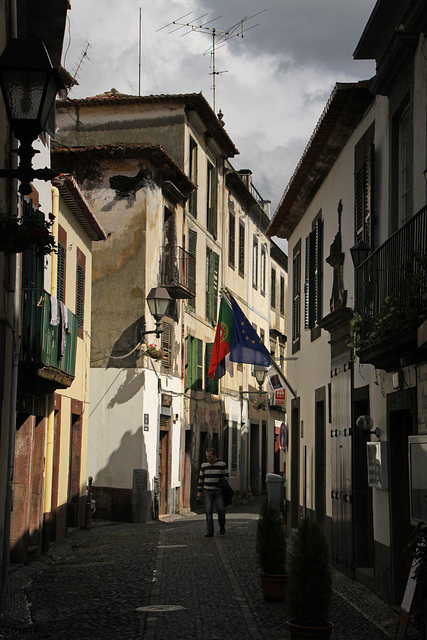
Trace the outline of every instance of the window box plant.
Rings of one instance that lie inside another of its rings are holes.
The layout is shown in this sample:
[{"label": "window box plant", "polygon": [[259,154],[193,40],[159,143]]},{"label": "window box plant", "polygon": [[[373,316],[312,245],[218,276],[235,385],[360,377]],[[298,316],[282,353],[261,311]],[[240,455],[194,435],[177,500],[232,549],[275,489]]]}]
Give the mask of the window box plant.
[{"label": "window box plant", "polygon": [[37,255],[45,255],[49,254],[56,249],[55,239],[50,231],[54,218],[52,214],[49,215],[49,220],[46,220],[41,213],[18,218],[10,216],[4,213],[0,213],[0,251],[10,254],[13,253],[20,253],[34,246]]},{"label": "window box plant", "polygon": [[319,523],[308,518],[303,518],[300,522],[292,542],[292,547],[288,563],[288,585],[287,600],[289,607],[290,618],[287,622],[292,640],[297,640],[301,638],[313,638],[326,639],[330,637],[334,625],[328,621],[329,612],[332,593],[332,580],[328,545],[322,528]]},{"label": "window box plant", "polygon": [[262,503],[260,512],[260,516],[257,522],[256,539],[256,550],[258,561],[261,571],[261,581],[264,599],[268,601],[283,601],[285,596],[286,576],[286,533],[282,519],[281,514],[272,507],[266,498]]}]

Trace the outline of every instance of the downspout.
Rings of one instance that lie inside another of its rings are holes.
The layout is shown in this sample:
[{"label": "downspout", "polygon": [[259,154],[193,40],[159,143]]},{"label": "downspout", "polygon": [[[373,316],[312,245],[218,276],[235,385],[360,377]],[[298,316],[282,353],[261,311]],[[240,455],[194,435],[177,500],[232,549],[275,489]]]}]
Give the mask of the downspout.
[{"label": "downspout", "polygon": [[[53,392],[46,397],[47,427],[45,457],[45,479],[43,503],[43,521],[42,552],[48,552],[49,548],[51,524],[52,524],[52,496],[53,474],[53,452],[54,442],[55,398]],[[52,213],[54,217],[52,228],[52,233],[54,238],[58,238],[59,189],[51,185],[52,209]],[[57,255],[54,251],[51,255],[51,275],[50,294],[56,297],[57,289]]]}]

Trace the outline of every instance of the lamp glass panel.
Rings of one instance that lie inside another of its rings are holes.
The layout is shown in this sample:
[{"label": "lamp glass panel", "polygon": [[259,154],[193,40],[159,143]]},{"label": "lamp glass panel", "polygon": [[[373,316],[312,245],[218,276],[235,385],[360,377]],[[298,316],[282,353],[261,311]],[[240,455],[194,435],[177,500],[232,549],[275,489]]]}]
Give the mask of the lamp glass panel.
[{"label": "lamp glass panel", "polygon": [[3,79],[10,111],[11,118],[14,120],[29,120],[36,121],[39,115],[40,107],[45,87],[46,72],[32,72],[12,70],[3,71]]},{"label": "lamp glass panel", "polygon": [[46,83],[46,92],[40,115],[40,123],[43,130],[45,130],[53,104],[55,100],[58,87],[57,81],[53,73],[51,73]]}]

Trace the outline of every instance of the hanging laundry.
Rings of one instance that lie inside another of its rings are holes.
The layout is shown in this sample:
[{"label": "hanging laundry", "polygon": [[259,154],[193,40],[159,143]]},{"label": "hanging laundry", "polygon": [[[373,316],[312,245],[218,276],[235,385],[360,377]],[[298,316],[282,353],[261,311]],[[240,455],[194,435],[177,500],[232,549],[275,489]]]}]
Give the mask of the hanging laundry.
[{"label": "hanging laundry", "polygon": [[59,314],[58,309],[58,299],[53,296],[51,296],[50,303],[50,325],[53,326],[58,326],[60,322]]}]

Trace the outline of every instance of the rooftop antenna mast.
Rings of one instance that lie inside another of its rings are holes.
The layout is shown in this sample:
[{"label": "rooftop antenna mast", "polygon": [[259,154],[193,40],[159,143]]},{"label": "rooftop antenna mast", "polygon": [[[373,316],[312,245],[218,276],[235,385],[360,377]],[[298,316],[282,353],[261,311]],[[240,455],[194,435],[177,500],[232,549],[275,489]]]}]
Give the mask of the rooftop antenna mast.
[{"label": "rooftop antenna mast", "polygon": [[73,80],[70,86],[70,87],[69,91],[71,91],[73,85],[79,76],[79,72],[85,61],[90,59],[88,56],[88,50],[90,46],[91,48],[91,44],[87,41],[85,49],[81,52],[81,56],[74,71]]},{"label": "rooftop antenna mast", "polygon": [[138,82],[138,96],[141,96],[141,82],[142,60],[142,9],[140,6],[139,11],[139,28],[138,32],[139,40],[139,61]]},{"label": "rooftop antenna mast", "polygon": [[258,23],[245,29],[245,23],[257,16],[266,11],[267,8],[250,16],[246,16],[230,27],[226,29],[219,29],[215,27],[206,26],[222,17],[221,15],[215,18],[202,23],[198,22],[209,14],[206,13],[189,22],[184,21],[192,12],[186,14],[156,30],[159,31],[174,24],[177,28],[167,32],[170,34],[186,27],[190,30],[180,35],[182,37],[192,32],[206,33],[212,36],[212,44],[210,48],[204,52],[204,55],[210,54],[212,61],[210,76],[212,74],[212,94],[213,110],[216,111],[216,76],[228,71],[216,71],[216,51],[223,46],[225,46],[226,41],[234,37],[238,37],[243,38],[246,32],[260,25]]}]

